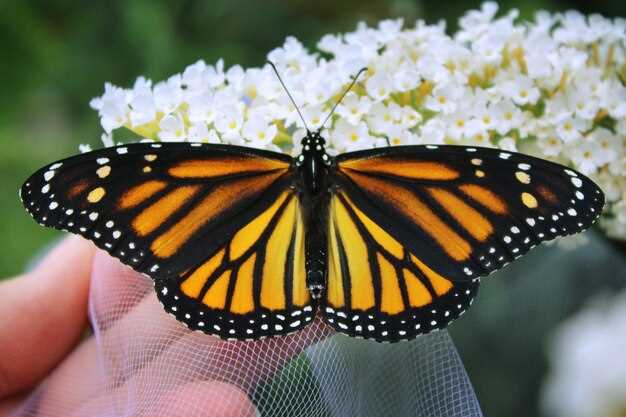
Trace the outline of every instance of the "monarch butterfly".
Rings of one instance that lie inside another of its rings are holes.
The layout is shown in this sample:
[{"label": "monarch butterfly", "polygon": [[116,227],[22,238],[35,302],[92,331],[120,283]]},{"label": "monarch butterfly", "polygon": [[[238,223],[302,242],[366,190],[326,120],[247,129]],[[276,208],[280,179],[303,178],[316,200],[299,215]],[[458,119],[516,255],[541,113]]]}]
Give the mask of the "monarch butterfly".
[{"label": "monarch butterfly", "polygon": [[517,153],[487,148],[441,145],[387,147],[329,156],[319,131],[308,131],[302,142],[302,153],[296,158],[280,153],[237,146],[199,143],[138,143],[113,147],[82,154],[48,165],[31,176],[19,191],[25,208],[40,224],[80,234],[126,264],[154,279],[156,292],[165,309],[190,328],[227,339],[250,340],[289,333],[305,327],[319,312],[332,327],[347,335],[386,342],[404,341],[446,326],[465,312],[479,289],[479,278],[503,267],[543,241],[585,230],[600,215],[605,199],[597,185],[583,175],[558,164]]}]

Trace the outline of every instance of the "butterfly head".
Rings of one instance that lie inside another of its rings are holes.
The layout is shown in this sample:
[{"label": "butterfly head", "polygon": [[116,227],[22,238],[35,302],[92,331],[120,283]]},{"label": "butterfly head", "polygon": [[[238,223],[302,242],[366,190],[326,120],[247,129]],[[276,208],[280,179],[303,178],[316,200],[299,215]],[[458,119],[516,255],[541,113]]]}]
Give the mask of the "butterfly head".
[{"label": "butterfly head", "polygon": [[329,155],[327,154],[325,149],[326,141],[318,131],[307,131],[307,133],[301,141],[302,152],[296,160],[297,165],[300,166],[309,160],[314,160],[317,162],[327,166],[331,165],[332,161]]}]

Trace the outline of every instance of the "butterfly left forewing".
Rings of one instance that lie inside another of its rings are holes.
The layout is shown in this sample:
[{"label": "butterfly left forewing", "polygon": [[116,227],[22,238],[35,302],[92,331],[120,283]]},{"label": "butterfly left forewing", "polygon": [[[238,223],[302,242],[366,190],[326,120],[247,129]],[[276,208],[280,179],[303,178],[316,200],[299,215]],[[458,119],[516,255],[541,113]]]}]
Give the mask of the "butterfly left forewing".
[{"label": "butterfly left forewing", "polygon": [[39,224],[80,234],[133,268],[154,278],[173,275],[196,265],[228,236],[265,209],[279,193],[291,183],[291,158],[285,155],[242,148],[202,144],[166,143],[139,143],[108,148],[76,156],[51,164],[32,175],[23,185],[20,194],[25,207]]}]

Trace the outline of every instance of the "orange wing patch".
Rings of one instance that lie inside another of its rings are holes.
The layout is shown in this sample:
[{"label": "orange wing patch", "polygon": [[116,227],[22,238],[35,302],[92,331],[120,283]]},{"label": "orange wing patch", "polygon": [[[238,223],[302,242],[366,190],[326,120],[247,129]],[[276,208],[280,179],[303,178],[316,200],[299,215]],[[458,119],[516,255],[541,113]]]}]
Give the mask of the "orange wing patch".
[{"label": "orange wing patch", "polygon": [[247,156],[238,156],[234,155],[227,158],[213,158],[190,160],[181,162],[169,168],[167,173],[176,178],[211,178],[236,174],[246,174],[279,170],[286,171],[289,167],[289,163],[277,160]]},{"label": "orange wing patch", "polygon": [[154,240],[151,246],[154,255],[160,258],[167,258],[175,254],[181,246],[185,244],[192,235],[204,225],[232,207],[234,203],[260,192],[281,176],[282,172],[273,172],[268,174],[234,180],[226,184],[218,185],[196,205],[185,214],[182,218]]},{"label": "orange wing patch", "polygon": [[71,199],[75,197],[81,193],[89,186],[89,182],[85,179],[84,179],[82,180],[81,180],[70,188],[67,194],[69,199]]},{"label": "orange wing patch", "polygon": [[442,163],[425,161],[411,161],[398,159],[384,158],[374,158],[370,159],[364,158],[349,160],[339,163],[339,168],[346,173],[347,170],[351,170],[382,174],[392,175],[414,179],[423,180],[452,180],[458,178],[460,174],[458,171]]},{"label": "orange wing patch", "polygon": [[503,215],[508,213],[508,209],[506,203],[494,193],[488,189],[479,185],[473,184],[463,184],[458,187],[462,192],[494,213]]},{"label": "orange wing patch", "polygon": [[[304,252],[304,235],[303,222],[297,198],[292,194],[284,191],[271,206],[241,229],[241,236],[237,234],[218,251],[195,270],[186,272],[179,285],[182,292],[189,297],[200,300],[209,308],[224,309],[233,314],[241,315],[250,313],[262,308],[272,311],[282,311],[293,306],[300,308],[310,304],[311,300],[306,283]],[[255,282],[260,282],[260,294],[255,294]]]},{"label": "orange wing patch", "polygon": [[544,199],[553,204],[554,204],[558,203],[558,199],[556,195],[548,188],[545,186],[541,185],[537,187],[537,191]]},{"label": "orange wing patch", "polygon": [[150,180],[135,186],[124,193],[120,198],[117,205],[120,210],[128,209],[136,206],[147,200],[158,192],[164,189],[167,185],[166,181],[154,180]]},{"label": "orange wing patch", "polygon": [[[352,307],[364,310],[375,306],[372,271],[366,261],[369,257],[367,245],[359,231],[356,224],[350,215],[345,205],[340,202],[336,196],[331,200],[330,215],[330,232],[331,240],[330,245],[332,249],[329,262],[333,267],[329,276],[328,291],[331,304],[338,307],[346,303],[342,280],[341,263],[347,263],[347,269],[350,277],[359,277],[351,282],[350,295]],[[342,260],[341,251],[345,251],[346,259]]]},{"label": "orange wing patch", "polygon": [[429,187],[427,190],[444,209],[465,229],[476,239],[480,241],[485,241],[493,232],[493,226],[484,216],[452,193],[441,188]]},{"label": "orange wing patch", "polygon": [[420,199],[412,192],[405,188],[377,178],[361,174],[355,171],[347,171],[349,177],[363,189],[373,193],[379,198],[389,203],[401,213],[410,219],[434,239],[445,252],[453,259],[459,261],[468,260],[473,249],[468,242],[449,226]]},{"label": "orange wing patch", "polygon": [[[377,225],[364,213],[342,192],[332,197],[330,207],[329,240],[329,262],[327,296],[328,305],[335,309],[345,309],[365,312],[373,307],[389,315],[395,315],[403,313],[409,309],[422,307],[449,293],[453,286],[452,282],[431,269],[414,255],[409,253],[399,242]],[[345,283],[349,283],[349,288],[345,288]],[[376,294],[376,287],[380,292]]]},{"label": "orange wing patch", "polygon": [[198,184],[193,186],[184,186],[175,189],[139,213],[133,220],[131,224],[134,230],[141,236],[146,236],[158,228],[164,221],[175,213],[201,189]]}]

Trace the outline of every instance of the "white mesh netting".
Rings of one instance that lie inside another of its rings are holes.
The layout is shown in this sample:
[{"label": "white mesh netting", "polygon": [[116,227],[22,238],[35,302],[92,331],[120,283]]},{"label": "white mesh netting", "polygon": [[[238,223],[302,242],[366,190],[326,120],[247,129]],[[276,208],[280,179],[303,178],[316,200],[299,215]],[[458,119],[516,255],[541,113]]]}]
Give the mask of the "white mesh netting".
[{"label": "white mesh netting", "polygon": [[256,416],[316,416],[323,417],[358,416],[481,416],[480,408],[462,364],[447,332],[442,331],[399,344],[381,344],[351,338],[335,333],[319,319],[304,330],[291,335],[254,342],[224,342],[214,337],[191,331],[165,313],[154,294],[152,282],[101,252],[94,257],[90,297],[90,319],[94,332],[38,387],[15,416],[189,416],[249,417]]}]

